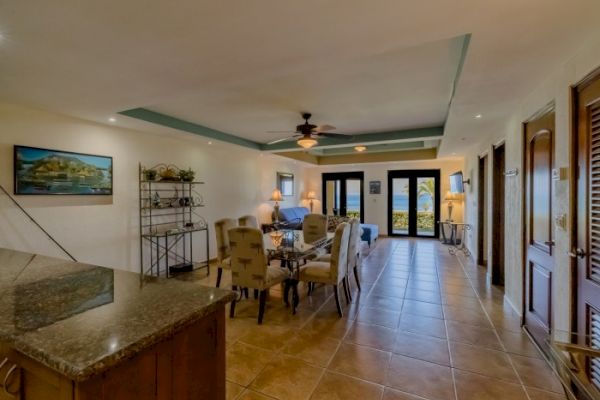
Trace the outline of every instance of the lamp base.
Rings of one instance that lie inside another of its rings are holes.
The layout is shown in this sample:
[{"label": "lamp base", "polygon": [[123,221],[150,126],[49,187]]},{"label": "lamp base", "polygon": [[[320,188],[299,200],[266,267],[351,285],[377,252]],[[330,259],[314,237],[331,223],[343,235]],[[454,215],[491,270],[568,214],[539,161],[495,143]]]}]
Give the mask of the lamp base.
[{"label": "lamp base", "polygon": [[274,206],[274,212],[275,216],[274,221],[275,223],[279,222],[279,204],[276,202]]}]

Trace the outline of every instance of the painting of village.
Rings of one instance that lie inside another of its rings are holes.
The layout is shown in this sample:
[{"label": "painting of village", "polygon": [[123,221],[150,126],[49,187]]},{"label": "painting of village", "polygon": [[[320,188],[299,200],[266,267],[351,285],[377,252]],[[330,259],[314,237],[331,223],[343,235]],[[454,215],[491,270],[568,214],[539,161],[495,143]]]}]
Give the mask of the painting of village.
[{"label": "painting of village", "polygon": [[19,195],[28,194],[50,195],[54,194],[67,195],[112,195],[112,157],[99,156],[21,146],[14,146],[14,153],[15,183],[14,192]]}]

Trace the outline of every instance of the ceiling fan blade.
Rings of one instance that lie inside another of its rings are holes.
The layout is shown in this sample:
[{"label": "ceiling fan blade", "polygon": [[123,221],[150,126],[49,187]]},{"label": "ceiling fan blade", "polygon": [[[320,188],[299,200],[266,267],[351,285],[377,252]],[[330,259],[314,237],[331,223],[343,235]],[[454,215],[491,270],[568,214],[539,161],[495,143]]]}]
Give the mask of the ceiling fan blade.
[{"label": "ceiling fan blade", "polygon": [[323,137],[339,139],[344,139],[349,140],[353,138],[353,136],[351,135],[347,135],[343,134],[333,133],[320,132],[316,134],[319,135],[317,136]]},{"label": "ceiling fan blade", "polygon": [[337,129],[335,128],[337,127],[330,125],[326,124],[324,125],[320,125],[313,129],[312,131],[315,132],[323,132],[333,130]]},{"label": "ceiling fan blade", "polygon": [[284,138],[275,140],[267,143],[267,145],[270,145],[294,139],[297,137],[302,136],[300,135],[295,135],[293,136]]},{"label": "ceiling fan blade", "polygon": [[288,130],[281,130],[277,131],[266,131],[266,133],[295,133],[298,131]]}]

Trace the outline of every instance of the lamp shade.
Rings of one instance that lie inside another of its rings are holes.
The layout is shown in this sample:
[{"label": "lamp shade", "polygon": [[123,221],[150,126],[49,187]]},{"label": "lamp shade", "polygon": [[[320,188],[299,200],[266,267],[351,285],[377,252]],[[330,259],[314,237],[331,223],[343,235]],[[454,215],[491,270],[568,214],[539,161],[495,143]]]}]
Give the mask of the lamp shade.
[{"label": "lamp shade", "polygon": [[444,200],[447,201],[455,201],[462,200],[462,196],[461,193],[455,192],[447,191]]},{"label": "lamp shade", "polygon": [[281,192],[279,189],[274,189],[271,196],[270,200],[273,201],[281,201],[283,200]]},{"label": "lamp shade", "polygon": [[308,191],[306,199],[307,198],[308,200],[312,200],[316,199],[316,195],[315,191]]},{"label": "lamp shade", "polygon": [[314,138],[308,137],[305,136],[297,140],[297,144],[302,147],[307,149],[312,147],[316,145],[318,142]]}]

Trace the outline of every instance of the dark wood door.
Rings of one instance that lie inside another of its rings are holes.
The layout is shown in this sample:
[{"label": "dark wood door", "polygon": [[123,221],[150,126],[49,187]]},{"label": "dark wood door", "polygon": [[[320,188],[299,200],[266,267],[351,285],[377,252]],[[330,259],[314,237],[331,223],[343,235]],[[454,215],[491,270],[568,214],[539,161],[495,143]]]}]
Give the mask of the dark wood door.
[{"label": "dark wood door", "polygon": [[487,156],[479,157],[478,168],[478,241],[477,264],[483,266],[487,266],[487,226],[488,228],[487,219],[487,193],[488,187],[487,182]]},{"label": "dark wood door", "polygon": [[[577,140],[576,149],[578,149],[577,160],[578,175],[577,186],[577,203],[576,238],[575,245],[570,254],[577,264],[577,330],[583,344],[597,348],[600,337],[600,76],[579,86],[575,92],[576,112]],[[600,388],[600,359],[592,359],[588,367],[588,373],[595,386]]]},{"label": "dark wood door", "polygon": [[525,143],[525,297],[524,323],[526,328],[541,347],[545,348],[552,322],[552,284],[554,265],[554,242],[552,216],[552,203],[553,191],[552,170],[554,166],[554,145],[555,115],[554,111],[549,111],[533,120],[526,123],[524,127]]},{"label": "dark wood door", "polygon": [[504,228],[505,216],[505,146],[502,144],[494,148],[493,155],[493,168],[492,181],[493,185],[492,206],[492,246],[491,279],[493,284],[503,286],[504,284],[505,257],[504,244],[505,232]]}]

